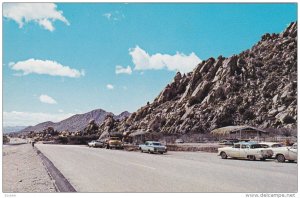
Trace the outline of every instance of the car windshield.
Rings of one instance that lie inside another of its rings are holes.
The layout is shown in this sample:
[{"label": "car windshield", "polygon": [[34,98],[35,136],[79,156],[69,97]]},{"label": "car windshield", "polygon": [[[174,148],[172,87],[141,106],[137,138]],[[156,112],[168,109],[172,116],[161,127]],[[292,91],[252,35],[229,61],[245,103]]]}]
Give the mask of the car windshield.
[{"label": "car windshield", "polygon": [[249,147],[252,149],[259,148],[263,148],[262,145],[258,144],[253,144]]},{"label": "car windshield", "polygon": [[153,143],[153,145],[158,146],[162,145],[159,143]]},{"label": "car windshield", "polygon": [[275,144],[270,147],[275,148],[282,147],[282,145],[280,144]]},{"label": "car windshield", "polygon": [[262,148],[269,148],[269,146],[265,144],[261,144]]}]

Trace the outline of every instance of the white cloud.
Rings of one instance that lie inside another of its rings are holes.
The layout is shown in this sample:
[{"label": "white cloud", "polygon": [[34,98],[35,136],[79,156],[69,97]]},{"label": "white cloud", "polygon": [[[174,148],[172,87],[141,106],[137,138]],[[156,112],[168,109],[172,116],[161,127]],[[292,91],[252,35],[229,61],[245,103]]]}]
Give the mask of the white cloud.
[{"label": "white cloud", "polygon": [[47,113],[33,112],[20,112],[16,111],[6,112],[4,110],[3,115],[3,126],[30,126],[38,124],[42,122],[48,121],[57,122],[65,119],[69,117],[75,115],[72,113],[64,113],[66,114],[61,113],[51,114]]},{"label": "white cloud", "polygon": [[59,10],[57,10],[57,5],[53,3],[4,3],[3,6],[3,16],[6,18],[14,20],[19,26],[19,28],[22,28],[25,23],[34,22],[38,24],[44,28],[45,29],[50,31],[54,31],[54,29],[53,22],[57,20],[61,21],[67,25],[70,25],[69,21],[63,16],[63,12]]},{"label": "white cloud", "polygon": [[59,109],[58,112],[62,113],[65,112],[61,109]]},{"label": "white cloud", "polygon": [[152,70],[150,69],[157,70],[163,69],[165,68],[172,71],[179,71],[183,73],[186,73],[192,71],[201,61],[201,59],[193,52],[188,55],[183,54],[178,52],[174,55],[165,54],[157,53],[153,55],[150,55],[144,50],[138,46],[134,48],[129,49],[129,53],[135,66],[134,70]]},{"label": "white cloud", "polygon": [[112,13],[106,13],[102,15],[107,18],[109,21],[112,15]]},{"label": "white cloud", "polygon": [[46,29],[50,31],[54,31],[55,28],[54,27],[52,23],[47,19],[43,19],[39,21],[40,22],[38,23]]},{"label": "white cloud", "polygon": [[114,11],[112,12],[104,13],[103,16],[104,17],[108,19],[109,20],[118,21],[126,17],[125,16],[125,15],[121,13],[118,11]]},{"label": "white cloud", "polygon": [[39,96],[39,98],[40,102],[50,104],[57,104],[56,100],[55,100],[51,97],[47,95],[43,94]]},{"label": "white cloud", "polygon": [[112,90],[114,89],[114,86],[111,84],[107,84],[106,87],[107,89]]},{"label": "white cloud", "polygon": [[129,76],[132,72],[132,70],[130,66],[124,67],[123,67],[119,65],[117,65],[116,68],[115,73],[118,74],[129,74]]},{"label": "white cloud", "polygon": [[[75,78],[77,77],[84,76],[85,74],[83,70],[79,71],[75,69],[73,69],[68,66],[61,65],[60,63],[54,61],[48,60],[40,60],[31,58],[31,59],[26,60],[24,61],[20,61],[16,63],[12,62],[9,63],[9,65],[13,70],[18,71],[23,71],[22,75],[27,75],[32,73],[41,74],[45,74],[53,76],[62,76]],[[17,74],[20,75],[22,74]]]}]

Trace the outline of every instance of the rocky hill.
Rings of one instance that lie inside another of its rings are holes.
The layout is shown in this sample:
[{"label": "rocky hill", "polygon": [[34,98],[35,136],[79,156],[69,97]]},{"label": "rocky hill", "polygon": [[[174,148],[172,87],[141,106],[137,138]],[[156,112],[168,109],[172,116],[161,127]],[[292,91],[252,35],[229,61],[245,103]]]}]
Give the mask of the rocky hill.
[{"label": "rocky hill", "polygon": [[28,127],[20,131],[21,132],[27,132],[34,131],[36,132],[41,131],[49,127],[53,127],[55,129],[53,130],[62,131],[68,130],[69,131],[73,131],[73,132],[82,130],[88,125],[89,121],[94,120],[97,125],[102,124],[106,116],[110,115],[111,116],[115,119],[117,120],[121,120],[130,115],[130,113],[126,111],[121,113],[120,115],[114,115],[113,113],[107,112],[101,109],[98,109],[82,114],[77,114],[66,119],[56,123],[49,121],[38,124],[37,125]]},{"label": "rocky hill", "polygon": [[291,23],[281,34],[266,34],[262,36],[260,41],[251,48],[236,55],[226,58],[221,56],[203,61],[191,72],[185,75],[177,73],[173,80],[155,99],[152,103],[149,103],[130,115],[127,119],[119,122],[110,117],[107,118],[100,127],[103,136],[111,131],[127,131],[131,132],[138,131],[160,132],[164,134],[175,134],[206,133],[216,128],[232,125],[250,125],[262,128],[279,128],[283,127],[292,128],[296,128],[297,122],[297,23]]}]

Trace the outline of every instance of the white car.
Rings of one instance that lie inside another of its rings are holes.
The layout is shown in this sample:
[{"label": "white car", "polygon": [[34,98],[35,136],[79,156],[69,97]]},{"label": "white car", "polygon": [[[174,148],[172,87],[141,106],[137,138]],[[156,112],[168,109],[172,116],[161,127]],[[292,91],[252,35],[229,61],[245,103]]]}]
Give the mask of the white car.
[{"label": "white car", "polygon": [[263,148],[271,148],[269,149],[283,147],[285,146],[280,143],[276,142],[261,142],[258,144],[261,144]]},{"label": "white car", "polygon": [[278,162],[285,162],[287,159],[290,163],[291,162],[297,161],[297,143],[296,143],[292,145],[294,146],[288,147],[282,147],[274,148],[272,149],[274,153],[273,158],[277,159]]},{"label": "white car", "polygon": [[102,147],[100,148],[104,147],[104,142],[99,140],[93,140],[87,144],[89,145],[87,146],[92,147]]},{"label": "white car", "polygon": [[153,141],[146,141],[145,144],[143,144],[139,145],[139,150],[142,152],[154,153],[158,153],[162,154],[167,152],[167,147],[163,145],[159,142]]},{"label": "white car", "polygon": [[174,142],[178,144],[179,143],[183,143],[185,142],[181,139],[178,139]]},{"label": "white car", "polygon": [[261,159],[259,160],[264,160],[268,158],[272,158],[273,152],[271,149],[266,149],[262,147],[263,146],[255,142],[238,142],[240,143],[235,143],[232,147],[228,147],[218,148],[218,155],[220,155],[222,159],[226,159],[227,157],[236,158],[242,158],[252,160]]}]

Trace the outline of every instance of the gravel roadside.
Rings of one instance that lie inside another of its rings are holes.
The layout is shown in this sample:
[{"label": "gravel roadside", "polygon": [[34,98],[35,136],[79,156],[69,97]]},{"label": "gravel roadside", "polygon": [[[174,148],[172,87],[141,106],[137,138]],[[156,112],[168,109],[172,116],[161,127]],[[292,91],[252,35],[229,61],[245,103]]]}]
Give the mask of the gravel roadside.
[{"label": "gravel roadside", "polygon": [[8,193],[14,193],[37,192],[56,192],[53,180],[49,176],[40,158],[30,144],[23,144],[19,145],[4,145],[2,148],[3,155],[2,157],[3,161],[2,163],[3,179],[2,177],[3,192]]}]

